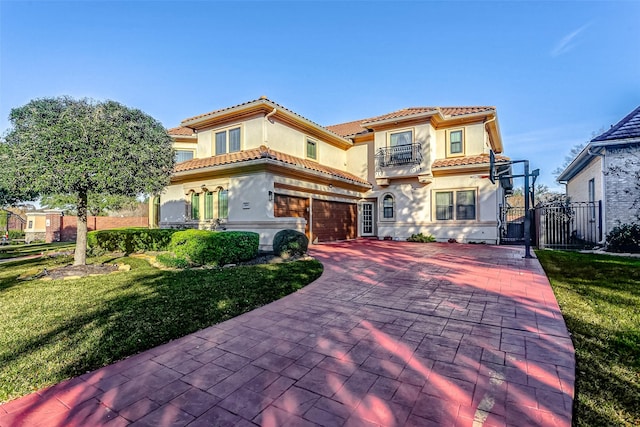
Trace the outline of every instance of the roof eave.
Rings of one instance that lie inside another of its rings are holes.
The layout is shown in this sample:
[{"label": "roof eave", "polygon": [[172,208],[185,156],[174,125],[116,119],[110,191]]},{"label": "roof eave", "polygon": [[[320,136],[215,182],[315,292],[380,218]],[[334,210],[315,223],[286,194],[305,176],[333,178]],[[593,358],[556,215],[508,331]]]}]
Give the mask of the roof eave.
[{"label": "roof eave", "polygon": [[330,142],[345,147],[349,147],[353,145],[350,140],[335,133],[291,111],[286,108],[267,99],[259,99],[250,102],[185,120],[181,122],[181,126],[196,129],[212,126],[217,122],[238,116],[240,117],[249,114],[261,112],[269,113],[276,109],[275,117],[280,117],[321,134]]},{"label": "roof eave", "polygon": [[372,121],[366,121],[362,123],[363,128],[367,128],[389,124],[393,124],[398,122],[405,121],[415,120],[423,118],[429,118],[439,113],[436,109],[432,111],[419,113],[390,118],[380,120]]}]

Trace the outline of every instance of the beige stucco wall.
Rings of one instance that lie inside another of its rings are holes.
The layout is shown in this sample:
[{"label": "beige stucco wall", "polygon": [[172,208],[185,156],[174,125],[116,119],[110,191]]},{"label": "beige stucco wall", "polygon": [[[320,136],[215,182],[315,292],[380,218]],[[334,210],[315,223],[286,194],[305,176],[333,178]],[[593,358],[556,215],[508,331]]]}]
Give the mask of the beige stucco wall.
[{"label": "beige stucco wall", "polygon": [[[497,243],[498,238],[497,221],[499,200],[497,186],[491,184],[489,180],[476,177],[472,173],[463,175],[436,177],[431,184],[424,185],[410,179],[383,187],[378,186],[364,196],[368,199],[376,198],[377,237],[381,238],[389,236],[399,240],[404,240],[414,234],[420,233],[434,235],[440,242],[453,238],[460,242],[476,242]],[[442,190],[461,190],[464,189],[476,190],[476,220],[462,220],[441,221],[435,219],[435,192]],[[386,194],[393,195],[395,203],[395,218],[390,220],[383,218],[383,210],[382,201]]]},{"label": "beige stucco wall", "polygon": [[571,202],[589,202],[588,182],[592,179],[594,179],[595,187],[595,201],[602,200],[603,198],[603,186],[602,163],[602,157],[595,157],[587,166],[567,183],[566,193]]},{"label": "beige stucco wall", "polygon": [[[43,212],[27,212],[26,215],[27,219],[27,223],[25,228],[25,232],[46,232],[46,214]],[[28,227],[30,223],[33,227]]]},{"label": "beige stucco wall", "polygon": [[483,123],[449,127],[438,129],[436,133],[436,137],[437,141],[435,154],[437,159],[447,158],[447,153],[448,135],[450,131],[463,130],[464,152],[462,155],[467,156],[480,155],[478,154],[488,153],[487,142],[488,137]]}]

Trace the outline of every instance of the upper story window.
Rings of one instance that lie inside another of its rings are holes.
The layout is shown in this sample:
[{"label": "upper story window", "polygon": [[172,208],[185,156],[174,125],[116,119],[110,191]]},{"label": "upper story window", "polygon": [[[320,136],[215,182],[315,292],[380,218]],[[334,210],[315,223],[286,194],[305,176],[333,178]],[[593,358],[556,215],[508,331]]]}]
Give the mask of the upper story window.
[{"label": "upper story window", "polygon": [[464,133],[462,129],[457,130],[452,130],[448,132],[447,156],[459,156],[464,155]]},{"label": "upper story window", "polygon": [[306,157],[310,159],[317,160],[317,145],[316,141],[307,138],[306,143]]},{"label": "upper story window", "polygon": [[412,144],[413,140],[413,130],[408,130],[406,131],[397,132],[393,133],[390,133],[389,138],[389,146],[394,147]]},{"label": "upper story window", "polygon": [[435,200],[436,220],[476,220],[476,190],[460,190],[458,191],[440,191],[435,193]]},{"label": "upper story window", "polygon": [[194,151],[192,150],[175,150],[175,162],[178,163],[185,161],[190,160],[194,158]]},{"label": "upper story window", "polygon": [[218,155],[227,153],[236,152],[240,151],[241,147],[241,127],[237,127],[215,132],[215,154]]},{"label": "upper story window", "polygon": [[419,164],[422,160],[422,156],[420,144],[414,142],[414,131],[410,129],[387,133],[387,146],[379,148],[376,153],[376,160],[379,167],[407,165],[408,164]]}]

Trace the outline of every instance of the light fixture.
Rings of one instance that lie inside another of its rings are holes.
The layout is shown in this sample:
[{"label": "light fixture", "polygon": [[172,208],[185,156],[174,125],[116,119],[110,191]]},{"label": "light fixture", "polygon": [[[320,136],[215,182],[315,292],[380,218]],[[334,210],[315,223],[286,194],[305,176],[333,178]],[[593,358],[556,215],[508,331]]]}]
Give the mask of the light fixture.
[{"label": "light fixture", "polygon": [[269,190],[268,193],[268,200],[271,201],[273,200],[273,191]]}]

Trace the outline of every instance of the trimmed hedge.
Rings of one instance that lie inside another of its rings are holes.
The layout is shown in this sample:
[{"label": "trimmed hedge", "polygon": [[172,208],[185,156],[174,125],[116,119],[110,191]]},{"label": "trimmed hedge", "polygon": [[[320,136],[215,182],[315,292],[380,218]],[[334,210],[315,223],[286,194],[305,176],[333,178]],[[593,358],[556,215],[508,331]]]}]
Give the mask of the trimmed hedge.
[{"label": "trimmed hedge", "polygon": [[[259,247],[259,234],[251,232],[231,231],[219,232],[192,229],[175,232],[167,249],[175,255],[175,261],[180,262],[185,259],[191,266],[214,265],[220,266],[249,260],[257,256]],[[162,262],[162,256],[159,261]]]},{"label": "trimmed hedge", "polygon": [[279,231],[274,237],[273,246],[274,253],[279,256],[300,256],[306,253],[308,249],[308,245],[309,241],[305,234],[295,230],[287,229]]},{"label": "trimmed hedge", "polygon": [[88,233],[87,240],[88,247],[93,251],[118,252],[122,252],[129,254],[137,252],[152,251],[163,251],[167,249],[171,240],[172,235],[179,231],[175,229],[159,229],[137,228],[124,228],[120,229],[116,229],[92,231]]}]

